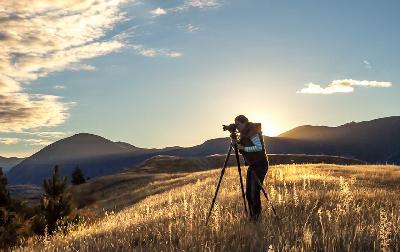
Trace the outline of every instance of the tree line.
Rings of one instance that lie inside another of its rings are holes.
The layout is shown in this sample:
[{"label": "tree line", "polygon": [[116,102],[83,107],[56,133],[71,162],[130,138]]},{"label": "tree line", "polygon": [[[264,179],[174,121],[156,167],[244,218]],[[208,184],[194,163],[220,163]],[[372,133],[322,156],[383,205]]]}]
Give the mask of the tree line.
[{"label": "tree line", "polygon": [[[32,235],[50,235],[56,232],[62,232],[67,230],[67,228],[80,222],[81,218],[78,211],[74,206],[69,191],[69,186],[67,176],[61,176],[59,166],[57,165],[53,168],[53,173],[51,177],[43,181],[43,185],[44,193],[41,197],[38,205],[32,207],[19,200],[12,198],[7,187],[8,183],[7,179],[0,166],[0,250],[6,250],[23,243],[24,239]],[[78,185],[86,182],[89,178],[85,178],[81,170],[78,165],[71,175],[71,184]]]}]

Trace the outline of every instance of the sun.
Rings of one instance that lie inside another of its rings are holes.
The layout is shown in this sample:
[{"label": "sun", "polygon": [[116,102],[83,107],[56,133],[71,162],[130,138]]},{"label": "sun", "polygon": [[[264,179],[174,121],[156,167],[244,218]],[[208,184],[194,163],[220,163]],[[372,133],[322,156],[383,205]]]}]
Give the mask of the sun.
[{"label": "sun", "polygon": [[269,136],[277,136],[279,133],[272,121],[267,119],[266,117],[258,115],[254,115],[254,116],[249,115],[249,120],[256,123],[261,123],[263,136],[264,135]]}]

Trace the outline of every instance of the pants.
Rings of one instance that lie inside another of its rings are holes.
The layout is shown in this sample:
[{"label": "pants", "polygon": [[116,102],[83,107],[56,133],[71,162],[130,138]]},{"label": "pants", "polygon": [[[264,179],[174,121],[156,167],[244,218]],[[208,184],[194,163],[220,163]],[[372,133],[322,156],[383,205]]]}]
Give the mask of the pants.
[{"label": "pants", "polygon": [[261,211],[261,202],[260,195],[261,187],[253,176],[256,175],[261,183],[262,184],[268,170],[268,160],[264,159],[249,165],[247,172],[246,183],[246,196],[249,208],[250,220],[256,220],[259,218]]}]

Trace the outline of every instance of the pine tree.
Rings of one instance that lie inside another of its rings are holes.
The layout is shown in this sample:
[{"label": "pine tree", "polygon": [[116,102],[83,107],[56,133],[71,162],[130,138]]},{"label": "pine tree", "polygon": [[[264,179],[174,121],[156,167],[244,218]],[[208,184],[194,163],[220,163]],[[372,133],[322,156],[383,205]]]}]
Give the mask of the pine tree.
[{"label": "pine tree", "polygon": [[72,174],[72,181],[71,179],[72,184],[77,185],[81,184],[86,182],[86,181],[82,172],[80,168],[78,167],[80,166],[76,166],[76,167],[73,173]]},{"label": "pine tree", "polygon": [[0,207],[3,207],[8,208],[11,202],[9,193],[7,187],[7,183],[8,185],[7,179],[3,172],[2,168],[0,166]]},{"label": "pine tree", "polygon": [[21,205],[19,201],[13,200],[11,198],[7,186],[8,182],[6,177],[3,172],[0,166],[0,250],[3,249],[7,251],[11,246],[18,245],[23,237],[24,237],[28,234],[28,230],[26,228],[24,209],[23,205]]},{"label": "pine tree", "polygon": [[59,173],[59,168],[57,164],[54,169],[54,172],[52,177],[44,181],[43,186],[45,191],[45,195],[41,199],[41,207],[47,227],[48,233],[52,233],[59,227],[65,226],[68,220],[67,219],[70,214],[72,210],[71,198],[67,191],[68,184],[67,181],[67,177],[61,177]]}]

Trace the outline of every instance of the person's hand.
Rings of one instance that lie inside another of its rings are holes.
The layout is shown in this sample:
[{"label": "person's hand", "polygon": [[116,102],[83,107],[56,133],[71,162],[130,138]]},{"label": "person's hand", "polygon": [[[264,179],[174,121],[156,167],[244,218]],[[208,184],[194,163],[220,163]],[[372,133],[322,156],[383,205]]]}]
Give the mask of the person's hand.
[{"label": "person's hand", "polygon": [[237,148],[240,150],[244,150],[244,146],[241,144],[237,144]]}]

